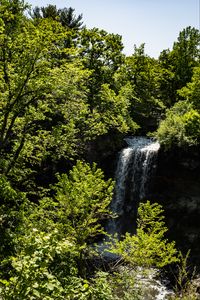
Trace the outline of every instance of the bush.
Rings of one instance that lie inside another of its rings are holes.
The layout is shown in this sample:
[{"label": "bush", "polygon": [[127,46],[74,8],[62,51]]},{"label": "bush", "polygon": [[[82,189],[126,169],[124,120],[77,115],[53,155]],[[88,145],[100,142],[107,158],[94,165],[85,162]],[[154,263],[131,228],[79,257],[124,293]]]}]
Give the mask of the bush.
[{"label": "bush", "polygon": [[192,105],[186,101],[178,101],[172,108],[168,110],[166,114],[166,118],[160,123],[159,127],[154,135],[158,140],[166,149],[170,149],[173,146],[180,146],[178,147],[196,145],[200,143],[200,115],[197,110],[193,109]]},{"label": "bush", "polygon": [[131,236],[128,232],[122,241],[117,242],[113,245],[111,251],[119,255],[127,262],[134,266],[150,267],[154,266],[159,268],[178,261],[177,255],[177,251],[174,242],[170,242],[165,238],[165,234],[167,229],[163,220],[164,219],[162,206],[156,203],[152,204],[148,201],[145,203],[141,203],[138,210],[137,233]]}]

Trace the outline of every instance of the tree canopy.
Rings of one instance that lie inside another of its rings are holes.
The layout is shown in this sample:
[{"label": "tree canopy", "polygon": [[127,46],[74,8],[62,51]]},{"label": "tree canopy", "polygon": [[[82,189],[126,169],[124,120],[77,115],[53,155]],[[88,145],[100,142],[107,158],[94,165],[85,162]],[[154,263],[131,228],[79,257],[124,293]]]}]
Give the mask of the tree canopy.
[{"label": "tree canopy", "polygon": [[114,270],[105,266],[95,244],[104,238],[106,219],[114,217],[109,208],[113,195],[114,182],[113,159],[122,146],[124,137],[132,135],[150,135],[156,137],[164,148],[169,150],[175,146],[189,149],[200,144],[200,74],[199,51],[200,34],[198,30],[189,26],[181,31],[172,49],[163,50],[158,59],[152,58],[145,53],[145,44],[134,46],[133,54],[127,57],[123,52],[122,36],[97,28],[88,29],[83,23],[83,15],[75,15],[75,11],[72,7],[58,8],[52,4],[42,7],[33,8],[22,0],[1,0],[0,7],[0,230],[1,237],[0,250],[0,299],[89,299],[142,299],[135,276],[131,278],[130,274],[136,266],[155,266],[159,268],[177,261],[177,251],[173,242],[169,242],[164,235],[167,229],[163,221],[163,210],[158,204],[142,203],[139,210],[137,235],[126,234],[123,240],[117,241],[113,250],[123,263]]}]

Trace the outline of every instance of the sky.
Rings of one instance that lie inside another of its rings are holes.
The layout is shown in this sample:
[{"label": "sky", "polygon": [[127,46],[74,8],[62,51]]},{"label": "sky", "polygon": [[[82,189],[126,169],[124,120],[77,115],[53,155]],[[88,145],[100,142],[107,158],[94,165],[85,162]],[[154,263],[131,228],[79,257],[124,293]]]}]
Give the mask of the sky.
[{"label": "sky", "polygon": [[149,56],[157,58],[162,50],[167,49],[172,49],[173,44],[177,39],[179,32],[188,26],[191,26],[200,29],[200,0],[26,0],[33,6],[45,6],[48,4],[52,4],[57,6],[57,8],[70,7],[75,8],[75,15],[83,14],[84,25],[88,28],[99,27],[97,28],[103,29],[110,33],[121,34],[124,47],[124,53],[129,56],[133,53],[134,45],[139,46],[143,43],[145,43],[145,51]]}]

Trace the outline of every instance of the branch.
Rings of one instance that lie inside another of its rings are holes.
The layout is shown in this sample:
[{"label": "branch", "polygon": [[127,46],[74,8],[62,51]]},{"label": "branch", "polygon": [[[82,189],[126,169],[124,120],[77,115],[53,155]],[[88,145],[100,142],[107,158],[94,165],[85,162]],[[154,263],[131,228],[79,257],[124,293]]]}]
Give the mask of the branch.
[{"label": "branch", "polygon": [[15,165],[17,160],[24,145],[25,141],[25,130],[26,132],[25,127],[24,129],[21,141],[17,149],[14,154],[13,158],[10,162],[10,163],[7,168],[5,172],[6,177],[10,171],[14,166]]}]

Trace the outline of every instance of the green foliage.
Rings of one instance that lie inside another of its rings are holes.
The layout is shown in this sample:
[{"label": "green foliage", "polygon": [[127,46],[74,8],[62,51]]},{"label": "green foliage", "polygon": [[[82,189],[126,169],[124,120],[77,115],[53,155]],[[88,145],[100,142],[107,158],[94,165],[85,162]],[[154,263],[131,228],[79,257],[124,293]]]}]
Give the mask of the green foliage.
[{"label": "green foliage", "polygon": [[2,287],[2,294],[5,299],[53,299],[64,299],[64,291],[61,284],[48,268],[52,261],[54,257],[57,253],[61,255],[67,254],[72,245],[68,245],[67,241],[63,241],[59,242],[55,237],[54,233],[48,235],[37,232],[37,230],[33,230],[32,235],[26,236],[27,240],[27,243],[17,257],[11,257],[12,265],[15,271],[12,277],[7,281],[5,280],[1,282],[4,286],[4,290]]},{"label": "green foliage", "polygon": [[114,80],[113,76],[123,62],[125,57],[123,53],[122,54],[123,46],[121,36],[114,34],[110,34],[104,30],[99,30],[98,28],[94,28],[90,30],[84,28],[80,33],[78,42],[80,46],[80,55],[86,68],[92,71],[88,85],[89,92],[88,97],[88,102],[90,106],[91,112],[101,100],[99,98],[99,92],[104,84],[108,84],[111,86],[111,90],[115,88]]},{"label": "green foliage", "polygon": [[78,15],[77,18],[74,12],[75,10],[71,7],[67,8],[57,9],[56,5],[53,5],[49,4],[45,7],[40,7],[36,6],[30,13],[31,17],[35,20],[37,21],[42,18],[51,18],[51,19],[59,21],[62,25],[63,26],[72,29],[80,29],[83,23],[81,20],[82,20],[82,15]]},{"label": "green foliage", "polygon": [[174,43],[172,52],[171,53],[172,64],[174,65],[175,74],[175,78],[176,88],[178,89],[184,86],[191,80],[193,72],[194,67],[196,67],[199,61],[199,54],[200,56],[199,49],[200,35],[199,30],[194,28],[195,27],[188,26],[180,32],[178,38],[177,42]]},{"label": "green foliage", "polygon": [[200,35],[199,30],[188,26],[180,32],[177,41],[174,43],[172,51],[164,50],[159,57],[159,61],[164,71],[164,76],[161,77],[162,86],[161,87],[162,93],[164,97],[163,101],[167,103],[168,107],[174,104],[175,102],[180,100],[180,95],[177,91],[185,86],[189,82],[190,82],[193,75],[194,68],[199,66],[199,49]]},{"label": "green foliage", "polygon": [[97,168],[95,164],[91,167],[87,164],[79,161],[77,163],[67,177],[66,173],[58,177],[59,180],[55,187],[56,193],[55,198],[58,202],[60,206],[59,212],[62,224],[68,224],[70,227],[70,234],[75,238],[77,243],[81,246],[89,239],[103,232],[102,228],[99,222],[100,220],[108,217],[109,213],[108,207],[112,199],[113,183],[111,180],[105,181],[103,173],[100,169]]},{"label": "green foliage", "polygon": [[66,237],[61,239],[57,230],[55,230],[50,233],[39,232],[36,228],[34,228],[26,234],[23,239],[23,248],[19,251],[17,256],[9,258],[13,266],[12,276],[8,279],[2,279],[1,282],[0,294],[3,299],[61,299],[87,299],[87,295],[89,294],[87,281],[82,279],[77,276],[77,270],[75,261],[76,253],[76,249],[73,243],[69,242]]},{"label": "green foliage", "polygon": [[114,297],[112,287],[109,281],[110,274],[106,272],[100,271],[95,274],[95,278],[93,279],[92,294],[92,299],[97,300],[111,300],[116,298]]},{"label": "green foliage", "polygon": [[13,188],[5,176],[0,176],[0,234],[1,238],[0,243],[0,259],[3,259],[13,253],[16,245],[15,244],[14,236],[18,234],[19,227],[22,225],[24,213],[26,209],[26,198],[25,194],[17,191]]},{"label": "green foliage", "polygon": [[193,109],[192,104],[187,101],[179,101],[170,109],[166,113],[166,119],[160,122],[160,125],[155,134],[155,136],[159,141],[163,145],[164,145],[167,150],[174,146],[178,146],[180,147],[196,145],[200,142],[200,115],[197,110]]},{"label": "green foliage", "polygon": [[85,28],[80,32],[78,44],[80,49],[79,52],[80,57],[85,67],[90,70],[90,76],[87,84],[88,92],[87,104],[89,108],[89,113],[85,124],[85,129],[84,131],[88,137],[94,139],[94,136],[104,135],[113,130],[120,132],[126,132],[130,131],[135,132],[138,126],[130,117],[130,93],[131,89],[129,84],[127,82],[118,88],[114,76],[117,71],[124,60],[124,54],[122,54],[123,45],[119,35],[110,34],[103,30],[100,30],[96,28],[89,30]]},{"label": "green foliage", "polygon": [[[54,199],[44,199],[37,207],[31,206],[27,211],[23,210],[23,223],[18,225],[18,234],[13,235],[13,240],[15,244],[15,252],[9,257],[5,259],[3,263],[9,265],[9,273],[1,275],[0,286],[0,294],[3,299],[73,299],[102,299],[106,300],[113,299],[133,299],[137,300],[142,299],[143,292],[136,278],[137,272],[121,267],[116,269],[112,276],[108,273],[96,271],[91,278],[85,278],[86,272],[86,260],[97,257],[90,249],[90,244],[93,238],[104,232],[99,221],[110,214],[107,207],[111,200],[113,187],[111,181],[105,181],[101,170],[78,161],[76,166],[72,169],[68,176],[64,174],[58,177],[58,182],[54,188],[55,192]],[[148,200],[147,204],[141,204],[139,210],[138,228],[136,236],[127,235],[123,241],[117,242],[114,252],[121,255],[125,261],[134,266],[153,266],[162,267],[176,261],[174,243],[170,243],[163,237],[167,229],[164,224],[161,207],[157,204],[151,204]],[[7,183],[8,189],[16,200],[17,195]]]},{"label": "green foliage", "polygon": [[187,300],[198,300],[199,296],[197,290],[198,290],[198,286],[195,282],[195,269],[191,272],[189,263],[188,262],[190,253],[190,249],[185,256],[181,253],[179,253],[179,262],[177,265],[178,270],[177,275],[174,275],[176,280],[175,293],[171,298],[170,296],[170,300],[180,300],[178,299]]},{"label": "green foliage", "polygon": [[184,87],[180,90],[178,91],[181,96],[187,99],[194,104],[194,107],[199,110],[200,110],[200,67],[196,67],[194,70],[194,71],[191,82],[190,82]]},{"label": "green foliage", "polygon": [[[28,185],[34,187],[33,180],[36,171],[47,158],[51,157],[51,161],[57,161],[63,157],[70,158],[74,157],[77,149],[83,149],[77,144],[81,141],[80,126],[83,121],[85,115],[88,115],[88,109],[85,103],[86,93],[84,82],[88,77],[88,72],[82,68],[80,63],[70,63],[65,60],[60,60],[58,65],[58,59],[65,50],[63,45],[66,37],[66,32],[62,26],[55,21],[45,19],[36,24],[22,16],[16,20],[16,24],[12,27],[12,31],[8,31],[6,26],[2,25],[1,46],[0,55],[1,59],[0,66],[0,95],[1,99],[0,106],[0,151],[1,155],[0,164],[0,169],[2,173],[9,175],[12,180],[16,182],[23,182],[27,190]],[[6,24],[4,15],[1,20]],[[4,6],[10,8],[7,2]]]},{"label": "green foliage", "polygon": [[142,128],[144,130],[148,131],[152,126],[156,126],[156,121],[160,116],[165,106],[163,102],[162,95],[160,90],[161,82],[161,77],[163,73],[162,69],[156,60],[146,55],[144,49],[144,43],[139,48],[135,46],[134,53],[132,56],[126,58],[124,63],[120,67],[115,74],[114,77],[116,81],[116,86],[119,88],[124,85],[128,82],[131,93],[129,97],[130,97],[130,114],[133,120],[135,120]]},{"label": "green foliage", "polygon": [[[16,11],[16,22],[11,31],[7,30],[7,15],[2,14],[1,23],[0,78],[0,152],[1,156],[0,163],[0,171],[16,183],[35,197],[41,196],[38,188],[35,184],[39,169],[48,161],[52,164],[47,168],[52,168],[55,176],[55,166],[62,160],[72,160],[83,153],[87,148],[90,141],[95,139],[100,135],[104,135],[113,129],[119,132],[135,131],[137,126],[130,116],[129,112],[128,85],[126,85],[116,92],[109,86],[113,74],[123,60],[121,40],[119,36],[111,35],[104,31],[94,30],[88,31],[84,29],[80,32],[77,50],[66,45],[66,41],[74,36],[73,31],[58,22],[56,17],[49,15],[59,13],[64,17],[73,19],[73,10],[56,12],[56,8],[52,6],[47,7],[47,12],[44,8],[45,16],[36,22],[26,18],[23,14],[25,8],[20,1],[17,2],[19,7]],[[9,10],[15,3],[5,2],[4,10]],[[93,46],[91,55],[88,41],[88,36]],[[96,59],[92,58],[94,53],[98,53]]]},{"label": "green foliage", "polygon": [[2,42],[0,54],[1,60],[0,67],[1,89],[1,98],[0,129],[1,151],[2,153],[12,146],[8,166],[2,171],[6,173],[12,168],[22,149],[26,140],[26,136],[30,131],[32,124],[44,119],[44,113],[46,106],[42,100],[47,92],[51,90],[51,86],[49,82],[50,74],[52,67],[52,61],[49,63],[49,53],[55,50],[56,47],[52,44],[55,40],[55,35],[58,42],[62,35],[61,31],[57,24],[45,22],[37,28],[28,20],[23,19],[19,21],[20,28],[14,28],[11,34],[4,31],[1,37]]},{"label": "green foliage", "polygon": [[[0,196],[0,233],[1,237],[0,252],[0,299],[44,299],[95,300],[142,299],[143,294],[136,280],[136,272],[128,268],[132,266],[152,266],[162,267],[177,260],[175,245],[167,240],[164,235],[167,230],[163,221],[162,210],[158,204],[140,204],[137,234],[132,236],[127,233],[123,240],[116,243],[113,251],[121,256],[128,266],[106,272],[98,265],[99,257],[94,248],[94,243],[105,233],[103,225],[111,213],[109,209],[113,191],[113,180],[105,180],[103,173],[95,164],[90,165],[79,160],[89,154],[91,161],[91,145],[99,141],[99,136],[111,138],[110,144],[122,134],[134,133],[140,126],[142,133],[156,127],[166,106],[166,119],[162,121],[155,135],[165,147],[191,145],[200,143],[199,80],[199,32],[193,28],[188,27],[181,33],[171,52],[165,50],[157,61],[144,54],[144,45],[136,48],[132,56],[127,57],[122,53],[123,47],[121,36],[95,28],[89,30],[82,27],[82,15],[75,16],[73,8],[58,9],[53,5],[33,9],[31,18],[27,18],[27,4],[19,0],[2,0],[0,7]],[[180,96],[189,100],[177,103],[169,108]],[[193,72],[192,80],[189,84]]]},{"label": "green foliage", "polygon": [[93,281],[92,292],[92,299],[97,300],[121,300],[119,299],[128,300],[142,300],[143,293],[141,288],[136,279],[136,272],[132,271],[125,267],[122,267],[115,271],[112,275],[108,273],[104,272],[97,272]]},{"label": "green foliage", "polygon": [[[18,224],[18,234],[13,235],[14,231],[11,227],[12,238],[15,245],[15,252],[3,262],[10,266],[9,278],[2,276],[1,283],[1,296],[6,299],[90,299],[91,293],[97,293],[98,287],[93,287],[94,283],[90,285],[85,278],[85,265],[86,259],[90,257],[90,244],[95,237],[104,232],[103,228],[100,221],[106,218],[110,215],[108,208],[112,198],[113,183],[111,180],[105,181],[103,173],[95,164],[91,167],[88,164],[78,161],[67,177],[65,174],[58,176],[58,183],[54,186],[55,195],[54,199],[46,199],[42,200],[39,206],[31,206],[29,210],[23,210],[23,223]],[[3,196],[5,190],[9,191],[13,199],[17,202],[17,193],[10,188],[9,183],[2,190]]]},{"label": "green foliage", "polygon": [[119,132],[126,133],[131,130],[132,133],[136,131],[139,127],[132,119],[129,112],[130,104],[129,97],[130,99],[130,89],[129,85],[125,86],[117,93],[112,90],[108,84],[103,84],[98,94],[99,99],[97,103],[93,109],[88,115],[88,117],[83,124],[84,128],[84,136],[86,141],[93,139],[100,135],[104,135],[108,133],[112,130],[116,130]]},{"label": "green foliage", "polygon": [[[21,231],[25,232],[29,229],[35,228],[41,232],[45,231],[48,233],[57,229],[59,238],[67,237],[68,241],[73,243],[77,252],[76,259],[77,263],[77,267],[81,276],[85,277],[86,259],[90,257],[92,249],[90,245],[98,236],[104,233],[102,222],[106,220],[111,214],[108,208],[112,198],[113,186],[112,180],[105,181],[103,173],[94,163],[92,167],[88,164],[78,161],[77,163],[69,173],[69,175],[63,174],[58,177],[58,182],[53,188],[55,195],[53,198],[45,198],[40,201],[39,206],[36,206],[29,214],[21,227]],[[23,243],[19,247],[23,248]]]},{"label": "green foliage", "polygon": [[138,212],[137,233],[131,236],[129,233],[126,234],[123,240],[118,242],[117,241],[113,248],[115,254],[121,255],[124,260],[135,266],[139,265],[144,266],[155,266],[159,268],[177,261],[177,251],[175,248],[175,242],[170,242],[165,238],[165,234],[168,228],[165,226],[162,207],[156,203],[152,204],[148,201],[145,203],[141,203],[139,207]]},{"label": "green foliage", "polygon": [[6,177],[1,175],[0,178],[0,198],[1,206],[6,205],[6,207],[16,207],[21,205],[25,200],[25,194],[17,191],[11,187],[11,185],[7,179]]}]

